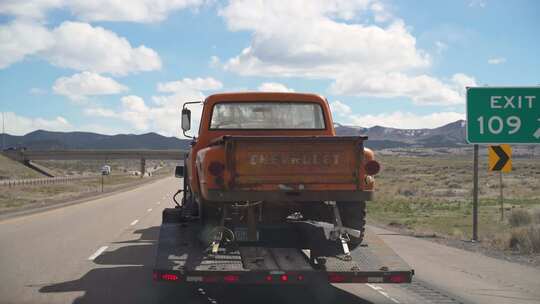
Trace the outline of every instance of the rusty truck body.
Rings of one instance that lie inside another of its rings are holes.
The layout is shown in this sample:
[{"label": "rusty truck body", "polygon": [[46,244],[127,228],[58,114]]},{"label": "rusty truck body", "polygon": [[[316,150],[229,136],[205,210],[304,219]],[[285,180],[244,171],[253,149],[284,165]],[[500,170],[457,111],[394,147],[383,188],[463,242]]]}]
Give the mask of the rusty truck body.
[{"label": "rusty truck body", "polygon": [[[336,136],[330,108],[326,99],[316,94],[248,92],[211,95],[202,102],[202,113],[197,136],[193,136],[192,146],[182,166],[177,167],[176,176],[183,178],[183,187],[177,192],[183,196],[177,207],[164,210],[154,276],[156,280],[208,283],[307,283],[322,282],[375,282],[398,283],[410,282],[414,272],[377,237],[365,232],[366,201],[373,200],[376,174],[381,170],[373,152],[365,146],[367,136]],[[186,136],[191,127],[191,109],[194,103],[185,103],[182,112],[182,128]]]}]

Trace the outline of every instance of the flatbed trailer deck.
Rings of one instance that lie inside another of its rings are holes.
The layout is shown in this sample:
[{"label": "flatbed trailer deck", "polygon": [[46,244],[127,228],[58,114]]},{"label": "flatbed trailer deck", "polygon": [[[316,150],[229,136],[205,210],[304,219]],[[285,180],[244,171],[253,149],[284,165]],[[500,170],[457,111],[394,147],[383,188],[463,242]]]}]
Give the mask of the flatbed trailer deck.
[{"label": "flatbed trailer deck", "polygon": [[[414,272],[401,258],[376,235],[368,229],[363,244],[351,251],[352,259],[348,260],[333,252],[318,252],[317,258],[311,258],[312,252],[303,248],[312,236],[328,227],[321,223],[294,222],[279,226],[259,227],[260,242],[238,242],[227,248],[220,248],[217,254],[212,254],[200,240],[201,231],[204,231],[202,225],[198,222],[165,222],[161,225],[155,266],[153,275],[155,281],[172,281],[182,283],[264,284],[310,284],[323,282],[338,283],[410,283]],[[327,244],[320,247],[327,248]]]}]

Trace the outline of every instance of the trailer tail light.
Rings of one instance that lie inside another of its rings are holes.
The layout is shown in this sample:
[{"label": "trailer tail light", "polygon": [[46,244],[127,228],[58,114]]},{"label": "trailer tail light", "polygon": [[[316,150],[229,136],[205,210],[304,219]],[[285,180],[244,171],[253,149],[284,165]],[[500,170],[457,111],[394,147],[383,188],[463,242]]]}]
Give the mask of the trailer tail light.
[{"label": "trailer tail light", "polygon": [[282,282],[287,282],[289,279],[288,275],[282,275],[281,274],[280,279]]},{"label": "trailer tail light", "polygon": [[389,281],[392,283],[404,283],[408,281],[408,277],[404,275],[400,274],[395,274],[397,275],[392,275],[389,277]]},{"label": "trailer tail light", "polygon": [[302,275],[298,275],[297,278],[298,281],[303,281],[304,280],[304,276]]},{"label": "trailer tail light", "polygon": [[273,279],[273,277],[271,275],[267,275],[265,278],[265,279],[267,282],[271,282]]},{"label": "trailer tail light", "polygon": [[345,282],[346,279],[344,275],[334,274],[330,274],[328,277],[330,283],[340,283]]},{"label": "trailer tail light", "polygon": [[364,166],[367,175],[376,175],[380,170],[380,165],[377,161],[373,160],[369,160]]},{"label": "trailer tail light", "polygon": [[239,276],[237,275],[227,275],[223,277],[223,280],[227,283],[235,283],[239,281]]},{"label": "trailer tail light", "polygon": [[225,168],[224,164],[216,161],[212,161],[209,165],[208,167],[208,171],[214,176],[222,176],[224,172]]},{"label": "trailer tail light", "polygon": [[161,278],[162,280],[171,281],[175,281],[179,280],[179,276],[175,274],[170,274],[164,273],[166,274],[161,274]]}]

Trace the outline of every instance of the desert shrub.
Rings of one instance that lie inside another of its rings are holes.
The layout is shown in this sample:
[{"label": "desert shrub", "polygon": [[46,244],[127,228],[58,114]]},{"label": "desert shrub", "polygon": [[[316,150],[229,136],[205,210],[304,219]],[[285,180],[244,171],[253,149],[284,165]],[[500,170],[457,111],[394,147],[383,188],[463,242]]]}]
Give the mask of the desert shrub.
[{"label": "desert shrub", "polygon": [[525,226],[531,223],[532,222],[532,218],[531,214],[527,211],[518,209],[519,210],[514,210],[509,214],[508,219],[510,226],[515,227]]},{"label": "desert shrub", "polygon": [[516,228],[512,229],[510,236],[509,243],[509,247],[514,250],[524,253],[528,254],[533,253],[540,253],[540,225],[529,225],[531,226]]},{"label": "desert shrub", "polygon": [[540,208],[536,208],[531,211],[532,221],[533,221],[538,224],[540,224]]}]

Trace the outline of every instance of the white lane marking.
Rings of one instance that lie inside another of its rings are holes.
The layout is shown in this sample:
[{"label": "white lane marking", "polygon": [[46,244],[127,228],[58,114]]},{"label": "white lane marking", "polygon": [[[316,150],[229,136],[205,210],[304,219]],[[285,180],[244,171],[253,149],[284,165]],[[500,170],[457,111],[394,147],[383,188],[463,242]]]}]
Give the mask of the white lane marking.
[{"label": "white lane marking", "polygon": [[137,224],[139,220],[137,220],[139,219],[135,220],[129,225],[133,226]]},{"label": "white lane marking", "polygon": [[155,203],[159,205],[160,203],[160,201],[157,201],[159,202]]},{"label": "white lane marking", "polygon": [[146,210],[148,211],[146,212],[150,212],[154,209],[150,208]]},{"label": "white lane marking", "polygon": [[103,246],[101,247],[93,254],[87,259],[89,260],[94,260],[96,258],[105,251],[108,247],[109,246]]},{"label": "white lane marking", "polygon": [[399,301],[392,297],[386,292],[385,292],[383,288],[373,284],[366,284],[366,285],[385,297],[395,303],[400,303]]}]

